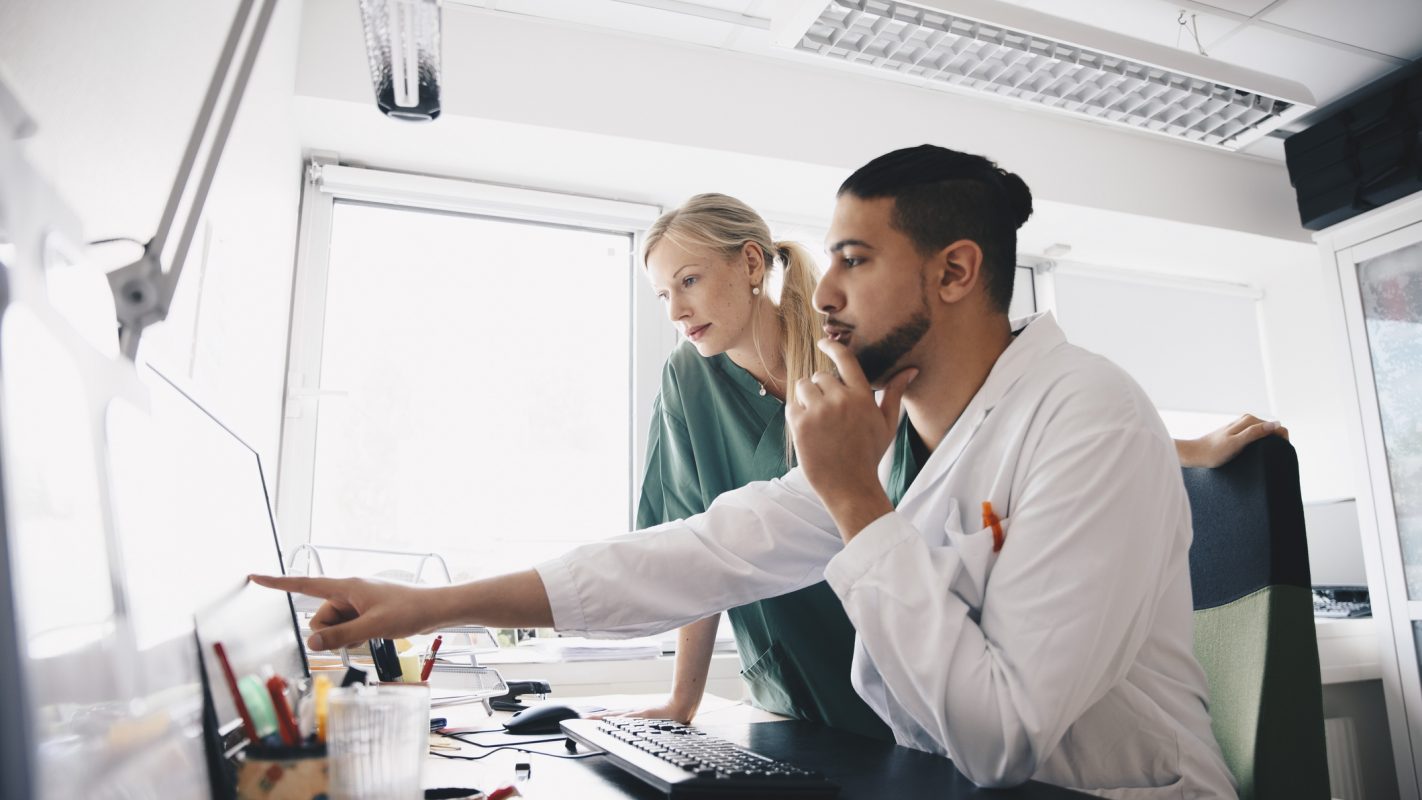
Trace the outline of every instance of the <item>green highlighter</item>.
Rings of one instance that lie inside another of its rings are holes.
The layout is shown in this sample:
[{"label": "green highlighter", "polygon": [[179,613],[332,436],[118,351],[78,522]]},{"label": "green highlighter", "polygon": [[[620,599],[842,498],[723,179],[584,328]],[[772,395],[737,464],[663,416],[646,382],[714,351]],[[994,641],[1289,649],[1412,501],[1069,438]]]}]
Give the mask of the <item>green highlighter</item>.
[{"label": "green highlighter", "polygon": [[238,688],[259,737],[264,738],[279,731],[275,711],[269,694],[259,678],[253,675],[247,675],[238,680]]}]

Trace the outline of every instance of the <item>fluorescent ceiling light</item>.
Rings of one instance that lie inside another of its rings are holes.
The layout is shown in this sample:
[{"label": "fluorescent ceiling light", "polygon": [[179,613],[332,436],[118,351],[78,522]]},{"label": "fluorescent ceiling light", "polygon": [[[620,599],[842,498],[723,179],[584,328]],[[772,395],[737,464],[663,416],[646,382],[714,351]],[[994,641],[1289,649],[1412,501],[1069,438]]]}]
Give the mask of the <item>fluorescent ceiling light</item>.
[{"label": "fluorescent ceiling light", "polygon": [[1147,42],[993,0],[920,0],[914,4],[895,0],[784,0],[772,19],[771,42],[819,58],[833,59],[936,85],[980,91],[1033,105],[1233,150],[1242,147],[1315,107],[1311,92],[1294,82],[1228,65],[1200,55]]}]

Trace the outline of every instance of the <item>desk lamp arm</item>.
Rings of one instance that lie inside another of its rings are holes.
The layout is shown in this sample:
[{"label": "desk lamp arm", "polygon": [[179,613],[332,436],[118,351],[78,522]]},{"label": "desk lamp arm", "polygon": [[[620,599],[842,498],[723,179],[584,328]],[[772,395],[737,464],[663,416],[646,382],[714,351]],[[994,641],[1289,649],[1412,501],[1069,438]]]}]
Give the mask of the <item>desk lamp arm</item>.
[{"label": "desk lamp arm", "polygon": [[[196,120],[158,229],[137,260],[107,275],[115,303],[121,352],[131,360],[135,358],[143,330],[167,317],[209,191],[276,4],[276,0],[241,0]],[[241,58],[234,75],[232,65]],[[165,259],[170,267],[163,269]]]}]

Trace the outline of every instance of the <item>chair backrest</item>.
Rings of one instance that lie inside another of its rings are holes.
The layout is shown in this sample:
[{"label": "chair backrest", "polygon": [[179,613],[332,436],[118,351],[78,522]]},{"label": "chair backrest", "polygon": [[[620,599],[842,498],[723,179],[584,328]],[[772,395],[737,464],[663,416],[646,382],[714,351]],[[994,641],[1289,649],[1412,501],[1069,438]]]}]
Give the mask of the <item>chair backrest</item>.
[{"label": "chair backrest", "polygon": [[1213,731],[1240,786],[1240,800],[1305,800],[1329,797],[1319,665],[1297,457],[1292,445],[1277,436],[1269,436],[1246,447],[1234,460],[1216,469],[1185,468],[1184,477],[1192,511],[1194,536],[1189,558],[1194,600],[1195,650],[1208,678]]}]

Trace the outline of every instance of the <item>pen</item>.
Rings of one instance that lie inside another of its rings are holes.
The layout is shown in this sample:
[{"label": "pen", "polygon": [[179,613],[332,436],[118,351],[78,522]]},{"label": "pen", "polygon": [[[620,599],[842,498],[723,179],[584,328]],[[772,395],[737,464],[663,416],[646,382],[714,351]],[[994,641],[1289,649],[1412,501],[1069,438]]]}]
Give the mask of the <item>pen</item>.
[{"label": "pen", "polygon": [[271,675],[266,684],[274,708],[282,741],[289,746],[296,746],[300,744],[300,733],[293,717],[291,709],[286,696],[286,684],[280,675]]},{"label": "pen", "polygon": [[420,679],[422,682],[428,680],[434,666],[436,655],[442,643],[442,635],[437,635],[431,646],[428,656],[422,668]]},{"label": "pen", "polygon": [[1003,545],[1005,537],[1001,525],[1001,521],[994,512],[990,501],[984,501],[982,504],[982,524],[984,528],[991,527],[993,534],[993,552],[999,552]]},{"label": "pen", "polygon": [[222,670],[226,682],[231,693],[237,710],[242,720],[244,730],[250,742],[257,742],[259,738],[255,724],[238,687],[238,683],[225,652],[223,645],[219,642],[214,642],[213,648]]}]

